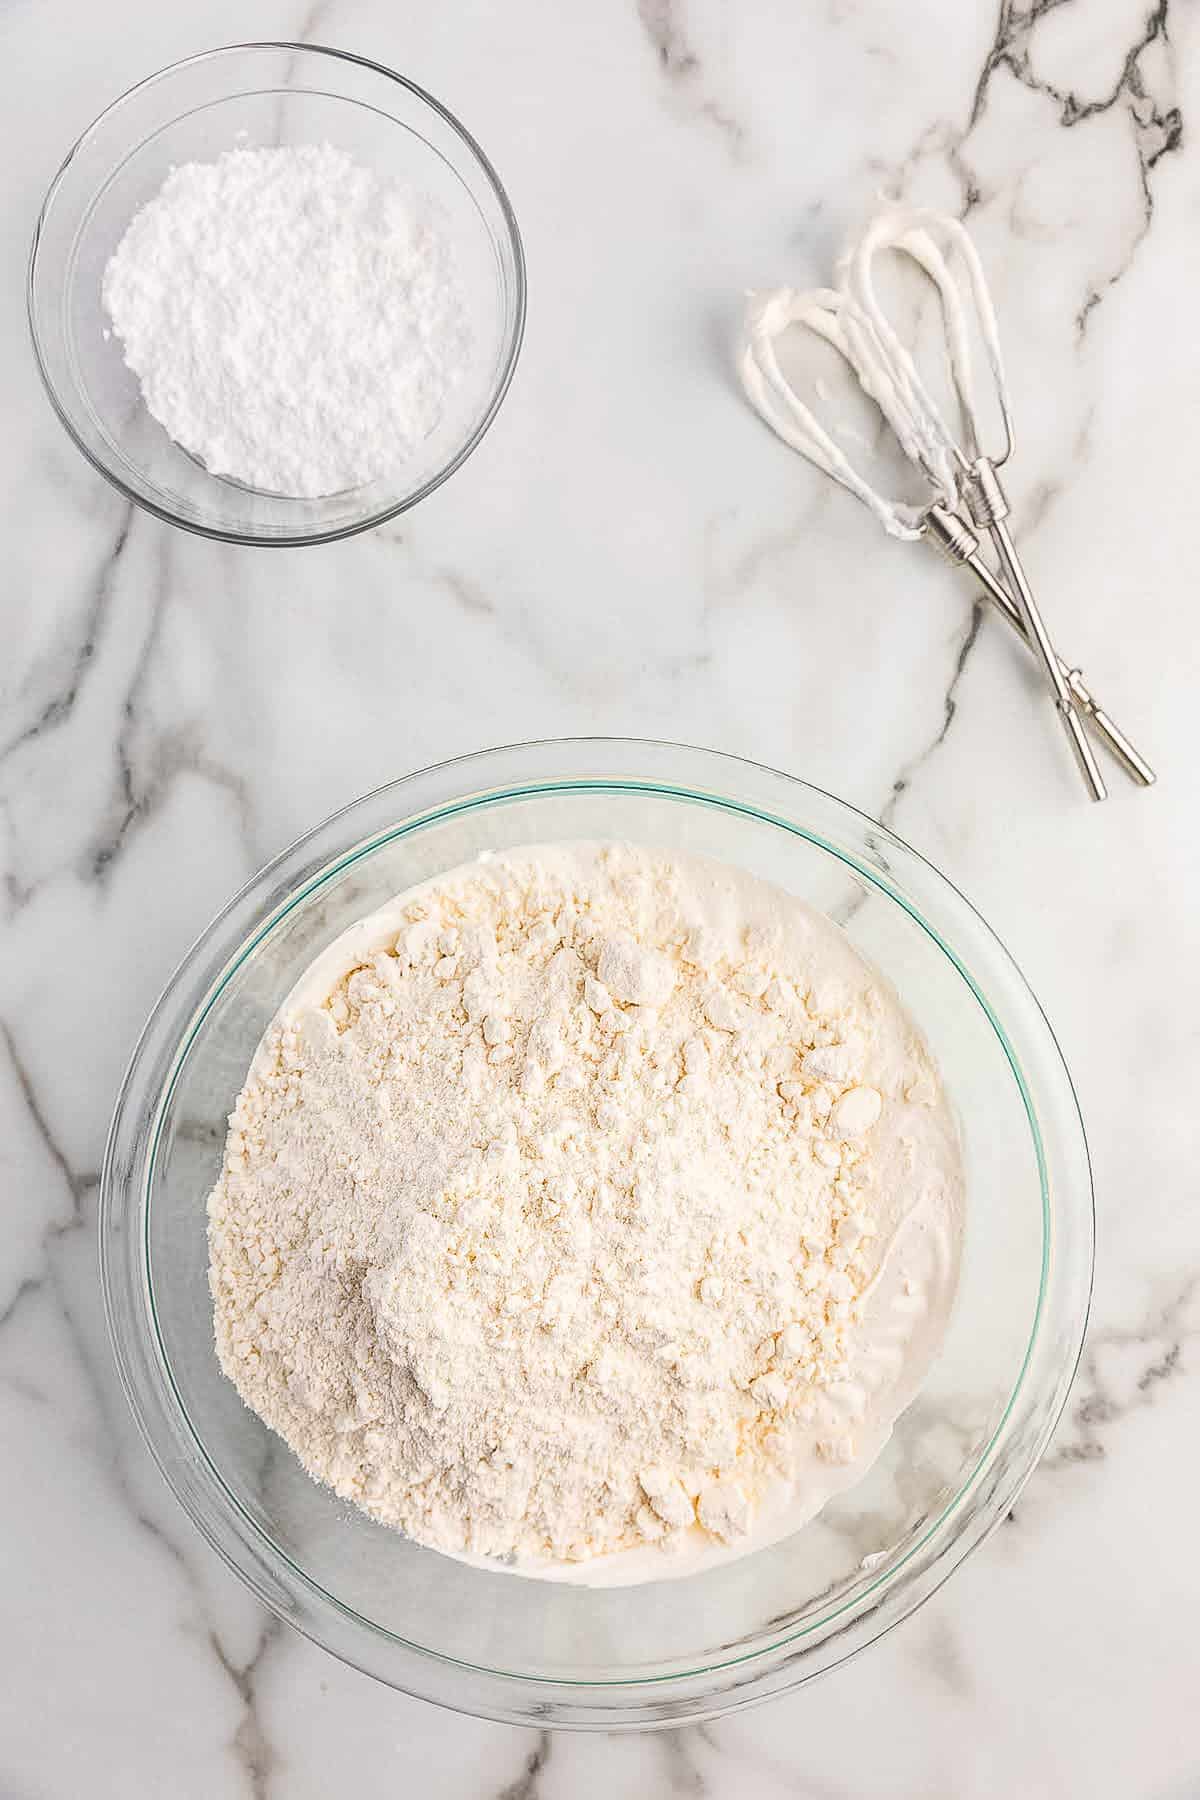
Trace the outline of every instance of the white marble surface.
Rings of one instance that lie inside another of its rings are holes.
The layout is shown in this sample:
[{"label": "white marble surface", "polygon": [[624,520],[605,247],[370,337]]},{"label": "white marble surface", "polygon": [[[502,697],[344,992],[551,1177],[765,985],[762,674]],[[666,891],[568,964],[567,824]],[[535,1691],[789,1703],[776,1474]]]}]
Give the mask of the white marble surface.
[{"label": "white marble surface", "polygon": [[[1200,79],[1200,18],[1178,1],[1036,0],[1029,7],[930,0],[640,0],[558,7],[543,0],[318,0],[318,4],[45,0],[0,11],[0,95],[9,151],[0,187],[4,517],[0,943],[0,1458],[0,1794],[7,1800],[445,1795],[541,1800],[703,1795],[722,1799],[1179,1800],[1200,1795],[1195,1628],[1200,1219],[1196,1201],[1197,804],[1192,523],[1199,401],[1200,163],[1181,124]],[[389,776],[483,743],[592,730],[703,741],[799,772],[891,822],[962,885],[1006,938],[1047,1007],[1077,1079],[1095,1157],[1100,1243],[1094,1322],[1066,1420],[1009,1523],[920,1614],[846,1672],[730,1722],[651,1738],[538,1737],[449,1715],[378,1688],[268,1620],[200,1542],[148,1463],[116,1386],[101,1320],[94,1236],[97,1166],[114,1089],[141,1019],[195,932],[266,856],[345,799]],[[233,552],[132,513],[80,460],[44,404],[26,339],[20,277],[37,203],[70,138],[125,84],[178,55],[225,40],[305,34],[397,65],[459,110],[501,168],[526,234],[532,295],[525,355],[501,418],[471,463],[415,515],[328,550]],[[1018,525],[1059,635],[1162,766],[1160,787],[1087,808],[1018,648],[992,618],[975,628],[962,583],[923,552],[886,543],[849,499],[821,487],[737,402],[726,344],[742,287],[823,277],[842,233],[883,186],[968,211],[998,292],[1023,442],[1012,473]]]}]

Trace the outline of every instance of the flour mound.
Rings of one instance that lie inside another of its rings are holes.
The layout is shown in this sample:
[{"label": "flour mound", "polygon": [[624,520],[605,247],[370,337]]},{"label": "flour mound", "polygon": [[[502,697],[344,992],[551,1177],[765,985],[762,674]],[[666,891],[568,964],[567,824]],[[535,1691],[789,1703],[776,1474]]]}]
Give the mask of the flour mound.
[{"label": "flour mound", "polygon": [[[864,1297],[909,1196],[894,1153],[899,1140],[924,1189],[949,1165],[943,1105],[928,1055],[896,1002],[832,924],[780,891],[717,865],[623,845],[545,846],[451,872],[359,924],[316,962],[266,1034],[232,1118],[222,1175],[209,1201],[212,1288],[219,1359],[249,1405],[291,1445],[309,1472],[380,1520],[442,1550],[563,1563],[698,1535],[724,1546],[745,1540],[766,1487],[787,1476],[793,1435],[821,1417],[817,1401],[847,1384]],[[817,1450],[836,1461],[849,1455],[843,1433]]]},{"label": "flour mound", "polygon": [[313,498],[360,486],[395,471],[434,429],[470,358],[470,335],[450,244],[433,209],[327,145],[228,151],[212,163],[190,163],[173,169],[156,196],[135,215],[103,273],[102,300],[152,417],[210,470],[266,492]]}]

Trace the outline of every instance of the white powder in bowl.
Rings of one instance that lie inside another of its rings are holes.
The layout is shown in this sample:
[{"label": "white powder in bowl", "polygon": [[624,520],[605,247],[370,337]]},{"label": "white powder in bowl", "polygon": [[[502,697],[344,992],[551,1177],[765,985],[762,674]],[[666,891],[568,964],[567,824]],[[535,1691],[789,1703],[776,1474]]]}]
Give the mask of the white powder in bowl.
[{"label": "white powder in bowl", "polygon": [[460,869],[405,895],[343,935],[308,971],[265,1035],[232,1118],[222,1173],[209,1203],[212,1288],[219,1359],[246,1402],[291,1445],[309,1472],[380,1520],[443,1552],[513,1559],[519,1573],[624,1580],[660,1576],[740,1553],[798,1524],[870,1465],[936,1354],[957,1280],[962,1178],[956,1134],[928,1052],[894,995],[834,925],[780,890],[720,865],[629,845],[547,845]]},{"label": "white powder in bowl", "polygon": [[466,307],[445,225],[432,204],[355,164],[345,153],[328,145],[230,150],[211,163],[190,163],[173,169],[156,196],[136,213],[104,272],[102,300],[149,411],[174,440],[212,471],[268,493],[315,498],[354,488],[396,471],[434,429],[470,358]]}]

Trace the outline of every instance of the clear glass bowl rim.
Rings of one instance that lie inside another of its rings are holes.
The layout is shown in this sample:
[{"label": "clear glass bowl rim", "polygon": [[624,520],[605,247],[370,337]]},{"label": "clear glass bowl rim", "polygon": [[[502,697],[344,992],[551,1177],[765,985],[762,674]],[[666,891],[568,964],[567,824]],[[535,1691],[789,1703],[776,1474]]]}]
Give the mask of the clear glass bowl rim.
[{"label": "clear glass bowl rim", "polygon": [[[651,740],[596,737],[538,741],[473,752],[385,784],[339,809],[265,865],[227,905],[186,954],[150,1015],[121,1084],[104,1157],[99,1210],[99,1246],[105,1315],[122,1385],[150,1454],[194,1524],[232,1570],[277,1614],[340,1659],[402,1691],[460,1711],[511,1723],[597,1729],[661,1726],[710,1718],[787,1690],[849,1659],[921,1605],[1009,1512],[1043,1451],[1067,1397],[1082,1348],[1093,1280],[1094,1213],[1090,1163],[1075,1091],[1051,1027],[1008,952],[964,896],[920,854],[859,810],[796,777],[725,753]],[[381,844],[453,813],[526,795],[585,790],[642,792],[730,808],[793,832],[835,856],[906,911],[949,957],[996,1029],[1021,1090],[1037,1149],[1045,1227],[1041,1292],[1024,1362],[998,1428],[955,1496],[896,1565],[861,1585],[828,1616],[738,1656],[687,1673],[609,1681],[565,1681],[473,1667],[414,1645],[348,1608],[303,1572],[242,1510],[195,1436],[159,1339],[148,1257],[149,1194],[160,1125],[178,1071],[212,1001],[264,934],[314,889]],[[1019,1033],[1044,1063],[1036,1113],[1025,1073],[992,1003],[939,932],[883,873],[897,864],[945,900],[1005,973],[1025,1014]],[[1064,1250],[1052,1264],[1050,1250],[1063,1204],[1072,1209]],[[1024,1433],[1018,1455],[1002,1465],[998,1451],[1020,1423]],[[1061,1346],[1046,1368],[1033,1368],[1045,1355],[1050,1311]],[[1050,1185],[1047,1156],[1074,1178]],[[858,856],[838,844],[838,826],[862,845]],[[680,781],[677,763],[696,769],[696,785]],[[828,837],[806,820],[824,819]]]},{"label": "clear glass bowl rim", "polygon": [[[418,84],[375,60],[332,46],[284,40],[255,40],[218,46],[175,61],[132,84],[97,115],[73,143],[50,182],[35,225],[27,267],[26,294],[27,318],[38,372],[56,417],[86,461],[128,500],[168,524],[221,542],[267,547],[292,548],[338,541],[378,527],[410,509],[437,489],[468,460],[492,424],[511,384],[523,342],[527,308],[527,268],[521,235],[508,194],[485,151],[454,113]],[[451,458],[413,493],[355,519],[324,529],[267,535],[209,525],[157,503],[133,487],[82,438],[56,388],[43,347],[39,312],[40,250],[50,214],[69,168],[99,128],[112,121],[130,100],[182,70],[242,53],[275,50],[303,57],[326,57],[365,68],[400,86],[435,113],[461,140],[494,192],[508,235],[514,270],[514,316],[499,374],[485,409],[472,432]]]}]

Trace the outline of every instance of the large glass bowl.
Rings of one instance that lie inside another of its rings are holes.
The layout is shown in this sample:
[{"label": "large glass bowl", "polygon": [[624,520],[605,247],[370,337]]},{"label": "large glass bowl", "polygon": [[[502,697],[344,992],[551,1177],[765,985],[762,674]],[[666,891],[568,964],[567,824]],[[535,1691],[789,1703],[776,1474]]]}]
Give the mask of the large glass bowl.
[{"label": "large glass bowl", "polygon": [[[837,799],[777,772],[703,750],[623,740],[580,740],[492,750],[410,776],[351,804],[279,857],[245,888],[192,949],[149,1021],[120,1092],[104,1168],[99,1230],[107,1315],[121,1375],[149,1446],[180,1501],[227,1562],[275,1612],[344,1660],[407,1692],[485,1716],[542,1725],[613,1727],[704,1718],[792,1687],[858,1651],[919,1605],[1008,1511],[1045,1444],[1071,1383],[1085,1325],[1092,1269],[1093,1213],[1087,1148],[1071,1083],[1046,1019],[1004,948],[960,894],[911,848]],[[404,1540],[316,1485],[243,1403],[216,1363],[208,1288],[205,1201],[220,1165],[226,1120],[262,1030],[308,961],[349,923],[408,886],[486,851],[554,839],[616,838],[714,856],[778,883],[839,919],[858,948],[888,975],[933,1045],[962,1126],[969,1190],[962,1286],[945,1344],[925,1386],[868,1476],[787,1541],[698,1576],[598,1591],[476,1569]]]},{"label": "large glass bowl", "polygon": [[[74,145],[50,187],[35,232],[28,275],[28,310],[40,372],[59,418],[84,454],[123,494],[171,523],[228,541],[280,545],[322,542],[374,526],[418,502],[452,473],[479,443],[505,395],[519,351],[525,318],[525,268],[516,221],[500,180],[478,144],[442,105],[397,73],[345,52],[293,42],[227,46],[174,64],[130,90],[107,109]],[[438,424],[413,456],[386,478],[317,500],[262,493],[210,472],[170,438],[148,412],[101,304],[102,273],[134,213],[156,194],[173,165],[213,160],[228,149],[330,143],[376,174],[393,179],[435,203],[454,246],[473,336],[471,359]]]}]

